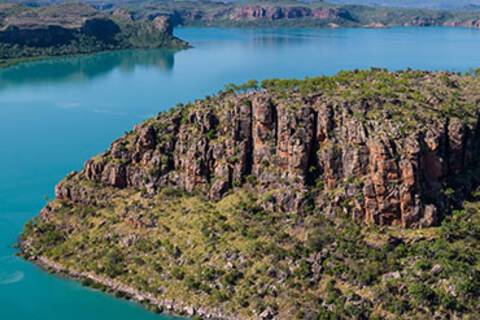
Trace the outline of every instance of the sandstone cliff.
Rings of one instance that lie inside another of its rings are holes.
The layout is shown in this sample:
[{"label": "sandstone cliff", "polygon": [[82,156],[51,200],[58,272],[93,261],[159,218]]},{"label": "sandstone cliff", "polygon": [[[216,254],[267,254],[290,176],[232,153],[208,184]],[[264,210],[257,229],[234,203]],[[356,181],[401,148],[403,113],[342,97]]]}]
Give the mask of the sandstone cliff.
[{"label": "sandstone cliff", "polygon": [[128,15],[122,15],[117,12],[109,13],[99,11],[88,5],[80,4],[65,4],[34,8],[29,8],[19,5],[1,5],[0,22],[0,65],[10,61],[46,56],[89,53],[107,50],[112,50],[132,48],[154,48],[163,47],[182,48],[187,47],[186,43],[174,37],[172,31],[171,22],[167,16],[159,16],[153,21],[141,20],[135,21]]},{"label": "sandstone cliff", "polygon": [[283,7],[277,6],[247,5],[234,8],[230,15],[230,19],[235,20],[241,20],[245,19],[249,20],[262,19],[266,19],[272,21],[282,19],[295,19],[312,17],[316,19],[330,20],[343,19],[351,19],[348,11],[344,9],[332,8],[313,8],[298,6],[289,6]]},{"label": "sandstone cliff", "polygon": [[[319,214],[333,215],[340,210],[346,211],[354,218],[370,224],[425,227],[437,224],[457,199],[448,191],[452,188],[460,199],[472,189],[474,182],[471,173],[478,166],[479,136],[477,113],[478,96],[471,86],[477,83],[456,75],[409,72],[394,74],[379,71],[366,75],[362,72],[350,74],[352,79],[342,83],[341,78],[329,80],[336,90],[317,88],[305,95],[293,88],[281,93],[271,92],[269,88],[242,94],[222,94],[161,115],[139,126],[130,134],[114,142],[106,153],[89,161],[82,172],[62,182],[57,189],[57,198],[82,202],[82,190],[76,186],[77,179],[87,179],[117,188],[146,189],[151,195],[170,185],[190,192],[198,191],[217,201],[230,191],[251,184],[259,193],[270,195],[266,205],[281,211],[302,211],[313,206]],[[385,90],[365,95],[354,92],[359,87],[374,90]],[[385,77],[386,84],[378,84],[377,76]]]}]

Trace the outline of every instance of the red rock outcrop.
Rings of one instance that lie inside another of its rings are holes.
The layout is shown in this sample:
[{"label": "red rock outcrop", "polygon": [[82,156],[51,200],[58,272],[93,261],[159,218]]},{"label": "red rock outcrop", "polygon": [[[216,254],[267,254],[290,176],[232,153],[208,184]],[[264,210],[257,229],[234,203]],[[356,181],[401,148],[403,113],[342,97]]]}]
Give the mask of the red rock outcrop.
[{"label": "red rock outcrop", "polygon": [[348,16],[347,10],[335,8],[313,8],[298,6],[281,6],[259,5],[246,5],[235,7],[230,15],[230,20],[248,20],[265,19],[273,21],[281,19],[293,19],[310,17],[321,20],[333,20]]},{"label": "red rock outcrop", "polygon": [[[85,169],[77,176],[115,188],[135,188],[155,194],[167,186],[182,188],[189,192],[200,192],[218,200],[230,190],[247,184],[263,193],[271,194],[268,205],[278,210],[304,212],[307,201],[313,197],[316,211],[334,215],[340,209],[369,224],[396,225],[407,227],[425,227],[437,224],[452,203],[445,191],[447,187],[456,188],[461,194],[470,191],[474,182],[468,179],[458,182],[458,178],[469,174],[478,164],[480,134],[477,117],[465,119],[442,113],[434,103],[431,107],[434,112],[431,117],[419,109],[415,117],[419,117],[418,126],[410,128],[408,134],[402,133],[402,122],[395,119],[385,105],[395,103],[402,108],[406,106],[401,102],[380,97],[353,102],[340,101],[328,98],[321,93],[306,96],[292,95],[287,99],[268,92],[255,92],[207,99],[158,117],[135,128],[134,132],[114,142],[111,149],[103,155],[87,162]],[[77,201],[81,197],[68,178],[58,186],[57,198]],[[367,114],[373,110],[380,112],[380,116],[367,120]],[[425,72],[425,83],[439,80]]]}]

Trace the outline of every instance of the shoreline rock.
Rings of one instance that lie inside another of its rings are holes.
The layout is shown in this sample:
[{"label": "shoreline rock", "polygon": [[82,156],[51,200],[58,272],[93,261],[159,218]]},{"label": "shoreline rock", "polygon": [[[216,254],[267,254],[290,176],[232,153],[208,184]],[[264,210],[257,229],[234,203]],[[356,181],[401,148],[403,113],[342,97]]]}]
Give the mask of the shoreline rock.
[{"label": "shoreline rock", "polygon": [[153,307],[161,313],[165,313],[180,316],[187,316],[191,317],[197,315],[205,319],[220,320],[237,320],[240,318],[233,316],[224,314],[219,310],[209,310],[203,307],[198,307],[184,304],[180,302],[172,300],[164,300],[156,298],[153,294],[141,292],[141,291],[132,287],[110,278],[99,276],[92,272],[81,272],[67,268],[62,265],[43,256],[28,256],[23,251],[19,254],[24,258],[34,263],[43,269],[51,273],[82,282],[82,285],[92,287],[92,284],[85,284],[85,281],[90,281],[94,284],[100,285],[109,290],[101,290],[109,294],[122,297],[123,299],[135,301],[141,305],[145,305],[148,307]]}]

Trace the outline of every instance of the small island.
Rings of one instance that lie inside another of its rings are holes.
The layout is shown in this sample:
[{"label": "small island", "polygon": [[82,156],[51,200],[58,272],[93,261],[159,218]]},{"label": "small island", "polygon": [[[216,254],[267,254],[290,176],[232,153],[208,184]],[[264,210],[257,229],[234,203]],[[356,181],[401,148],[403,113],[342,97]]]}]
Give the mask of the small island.
[{"label": "small island", "polygon": [[474,319],[480,311],[479,291],[480,285],[480,201],[478,192],[480,144],[480,77],[476,74],[415,71],[390,72],[378,69],[342,72],[335,76],[292,80],[275,79],[228,86],[217,95],[176,107],[140,124],[113,143],[110,149],[88,161],[80,172],[72,172],[56,187],[56,199],[48,203],[38,216],[26,225],[20,240],[21,255],[49,270],[80,280],[85,284],[141,303],[155,311],[186,315],[197,318],[240,319],[410,319],[454,318]]},{"label": "small island", "polygon": [[187,48],[188,44],[172,35],[173,28],[169,17],[160,15],[151,20],[134,20],[130,13],[122,10],[116,10],[112,12],[102,12],[89,5],[83,4],[64,4],[44,6],[32,8],[17,4],[0,4],[0,67],[10,66],[20,62],[56,56],[87,54],[104,51],[138,48],[169,48],[178,49]]}]

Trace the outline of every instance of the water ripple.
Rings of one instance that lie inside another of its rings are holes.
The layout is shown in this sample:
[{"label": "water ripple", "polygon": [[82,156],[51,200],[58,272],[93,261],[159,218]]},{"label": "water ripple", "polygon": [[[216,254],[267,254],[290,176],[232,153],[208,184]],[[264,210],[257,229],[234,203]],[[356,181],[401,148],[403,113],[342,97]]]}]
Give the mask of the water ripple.
[{"label": "water ripple", "polygon": [[0,273],[0,285],[7,285],[19,282],[24,278],[24,273],[20,271],[17,271],[11,274],[6,274]]}]

